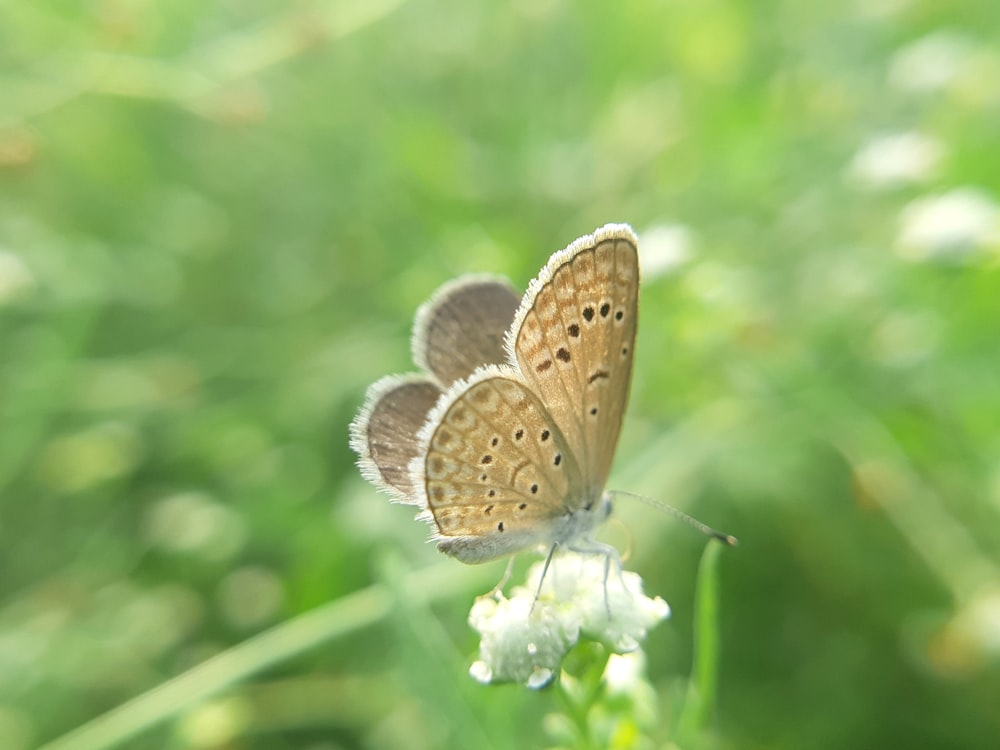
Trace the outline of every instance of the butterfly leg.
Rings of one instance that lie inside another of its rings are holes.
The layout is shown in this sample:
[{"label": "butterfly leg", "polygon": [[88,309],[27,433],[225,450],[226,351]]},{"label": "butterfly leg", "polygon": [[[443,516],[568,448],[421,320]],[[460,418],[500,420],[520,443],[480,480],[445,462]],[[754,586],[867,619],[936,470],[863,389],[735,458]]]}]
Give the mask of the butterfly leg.
[{"label": "butterfly leg", "polygon": [[546,557],[543,568],[532,604],[530,609],[529,614],[533,611],[535,605],[539,599],[543,583],[550,566],[554,554],[559,546],[559,542],[554,542],[551,547]]},{"label": "butterfly leg", "polygon": [[600,555],[604,557],[604,576],[603,581],[606,610],[609,620],[611,617],[610,599],[607,585],[613,563],[623,590],[631,594],[625,583],[623,572],[623,567],[620,554],[614,546],[590,540],[589,539],[586,545],[575,545],[569,548],[575,552],[582,554]]},{"label": "butterfly leg", "polygon": [[508,559],[504,572],[501,578],[498,582],[490,591],[483,595],[485,598],[491,598],[500,593],[502,594],[503,587],[507,584],[512,574],[515,556],[511,555]]}]

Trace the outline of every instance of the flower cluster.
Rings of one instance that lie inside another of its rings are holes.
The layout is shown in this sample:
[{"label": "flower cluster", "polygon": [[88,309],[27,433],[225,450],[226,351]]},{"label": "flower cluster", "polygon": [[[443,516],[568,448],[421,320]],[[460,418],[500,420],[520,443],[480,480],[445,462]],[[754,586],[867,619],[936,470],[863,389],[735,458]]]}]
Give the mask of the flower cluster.
[{"label": "flower cluster", "polygon": [[531,567],[524,585],[514,587],[509,598],[498,592],[478,599],[470,612],[469,623],[481,636],[479,658],[470,668],[470,674],[480,682],[491,683],[512,681],[522,682],[532,688],[541,688],[553,682],[565,654],[582,638],[602,643],[618,654],[637,650],[648,629],[669,616],[669,606],[663,599],[646,597],[642,591],[642,581],[638,574],[607,566],[607,559],[601,555],[564,552],[554,557],[539,588],[544,565],[540,562]]}]

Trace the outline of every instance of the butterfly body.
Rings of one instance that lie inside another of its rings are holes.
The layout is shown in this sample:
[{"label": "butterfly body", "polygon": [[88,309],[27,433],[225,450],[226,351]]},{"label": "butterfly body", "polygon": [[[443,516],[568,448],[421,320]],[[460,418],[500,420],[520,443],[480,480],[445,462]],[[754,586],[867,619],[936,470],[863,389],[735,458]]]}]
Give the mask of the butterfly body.
[{"label": "butterfly body", "polygon": [[383,379],[370,388],[368,400],[352,426],[352,440],[364,475],[398,500],[421,507],[420,517],[432,523],[438,549],[467,563],[480,563],[543,545],[587,548],[591,532],[609,515],[612,503],[604,491],[628,396],[637,319],[638,266],[636,237],[626,225],[607,225],[553,255],[520,301],[507,283],[488,277],[467,277],[445,286],[418,313],[414,336],[414,359],[428,374]]}]

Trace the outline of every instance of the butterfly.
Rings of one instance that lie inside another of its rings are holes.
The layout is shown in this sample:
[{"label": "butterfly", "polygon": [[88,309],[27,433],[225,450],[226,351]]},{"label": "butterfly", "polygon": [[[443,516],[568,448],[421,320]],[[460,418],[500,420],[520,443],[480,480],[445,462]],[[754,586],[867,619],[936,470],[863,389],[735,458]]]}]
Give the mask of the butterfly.
[{"label": "butterfly", "polygon": [[608,224],[552,255],[521,298],[506,280],[489,276],[464,276],[444,285],[417,311],[411,349],[420,374],[384,377],[369,388],[364,405],[350,427],[351,444],[363,476],[398,501],[420,507],[419,518],[430,522],[438,549],[466,563],[481,563],[545,545],[552,553],[559,547],[618,556],[591,538],[594,530],[611,512],[611,497],[605,490],[629,394],[637,326],[639,275],[637,236],[627,224]]}]

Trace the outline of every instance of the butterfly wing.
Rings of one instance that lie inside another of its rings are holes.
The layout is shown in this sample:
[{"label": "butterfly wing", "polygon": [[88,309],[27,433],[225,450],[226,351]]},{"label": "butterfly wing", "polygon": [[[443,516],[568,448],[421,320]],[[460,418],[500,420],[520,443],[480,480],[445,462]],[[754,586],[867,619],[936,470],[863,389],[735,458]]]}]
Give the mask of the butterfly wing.
[{"label": "butterfly wing", "polygon": [[364,408],[351,426],[352,442],[366,477],[401,500],[423,506],[423,516],[435,524],[439,549],[468,562],[483,562],[544,543],[575,538],[596,521],[590,511],[607,478],[628,394],[637,317],[638,268],[635,235],[625,225],[608,225],[553,256],[520,303],[507,283],[485,277],[466,277],[441,288],[418,314],[413,338],[414,359],[433,376],[386,378],[372,386]]},{"label": "butterfly wing", "polygon": [[428,414],[443,393],[439,385],[424,376],[413,375],[409,376],[389,376],[378,381],[369,388],[365,403],[350,427],[350,445],[359,457],[358,462],[362,475],[380,489],[386,491],[398,502],[417,504],[417,494],[409,473],[409,464],[418,455],[420,448],[416,435],[426,420]]},{"label": "butterfly wing", "polygon": [[580,502],[589,502],[605,488],[629,393],[637,322],[639,274],[636,236],[628,225],[608,225],[553,255],[538,277],[532,282],[508,334],[507,347],[531,391],[538,396],[559,429],[582,471],[585,491]]},{"label": "butterfly wing", "polygon": [[415,322],[412,344],[414,362],[422,369],[433,374],[445,386],[470,375],[481,365],[505,363],[504,335],[511,324],[521,299],[507,281],[493,276],[464,276],[441,287],[418,311]]},{"label": "butterfly wing", "polygon": [[469,376],[480,365],[501,363],[507,358],[502,341],[521,299],[507,281],[493,277],[465,276],[442,286],[417,313],[413,335],[414,359],[420,367],[433,375],[390,376],[379,381],[369,388],[365,403],[350,427],[351,446],[358,455],[362,476],[400,502],[419,505],[418,492],[411,478],[409,465],[422,449],[416,435],[426,421],[428,414],[452,382]]},{"label": "butterfly wing", "polygon": [[439,549],[466,562],[480,562],[500,557],[556,538],[570,513],[565,500],[580,491],[580,472],[561,432],[535,393],[511,367],[484,367],[468,381],[457,382],[430,415],[419,439],[427,452],[412,463],[411,482],[423,486],[428,517],[436,524]]}]

